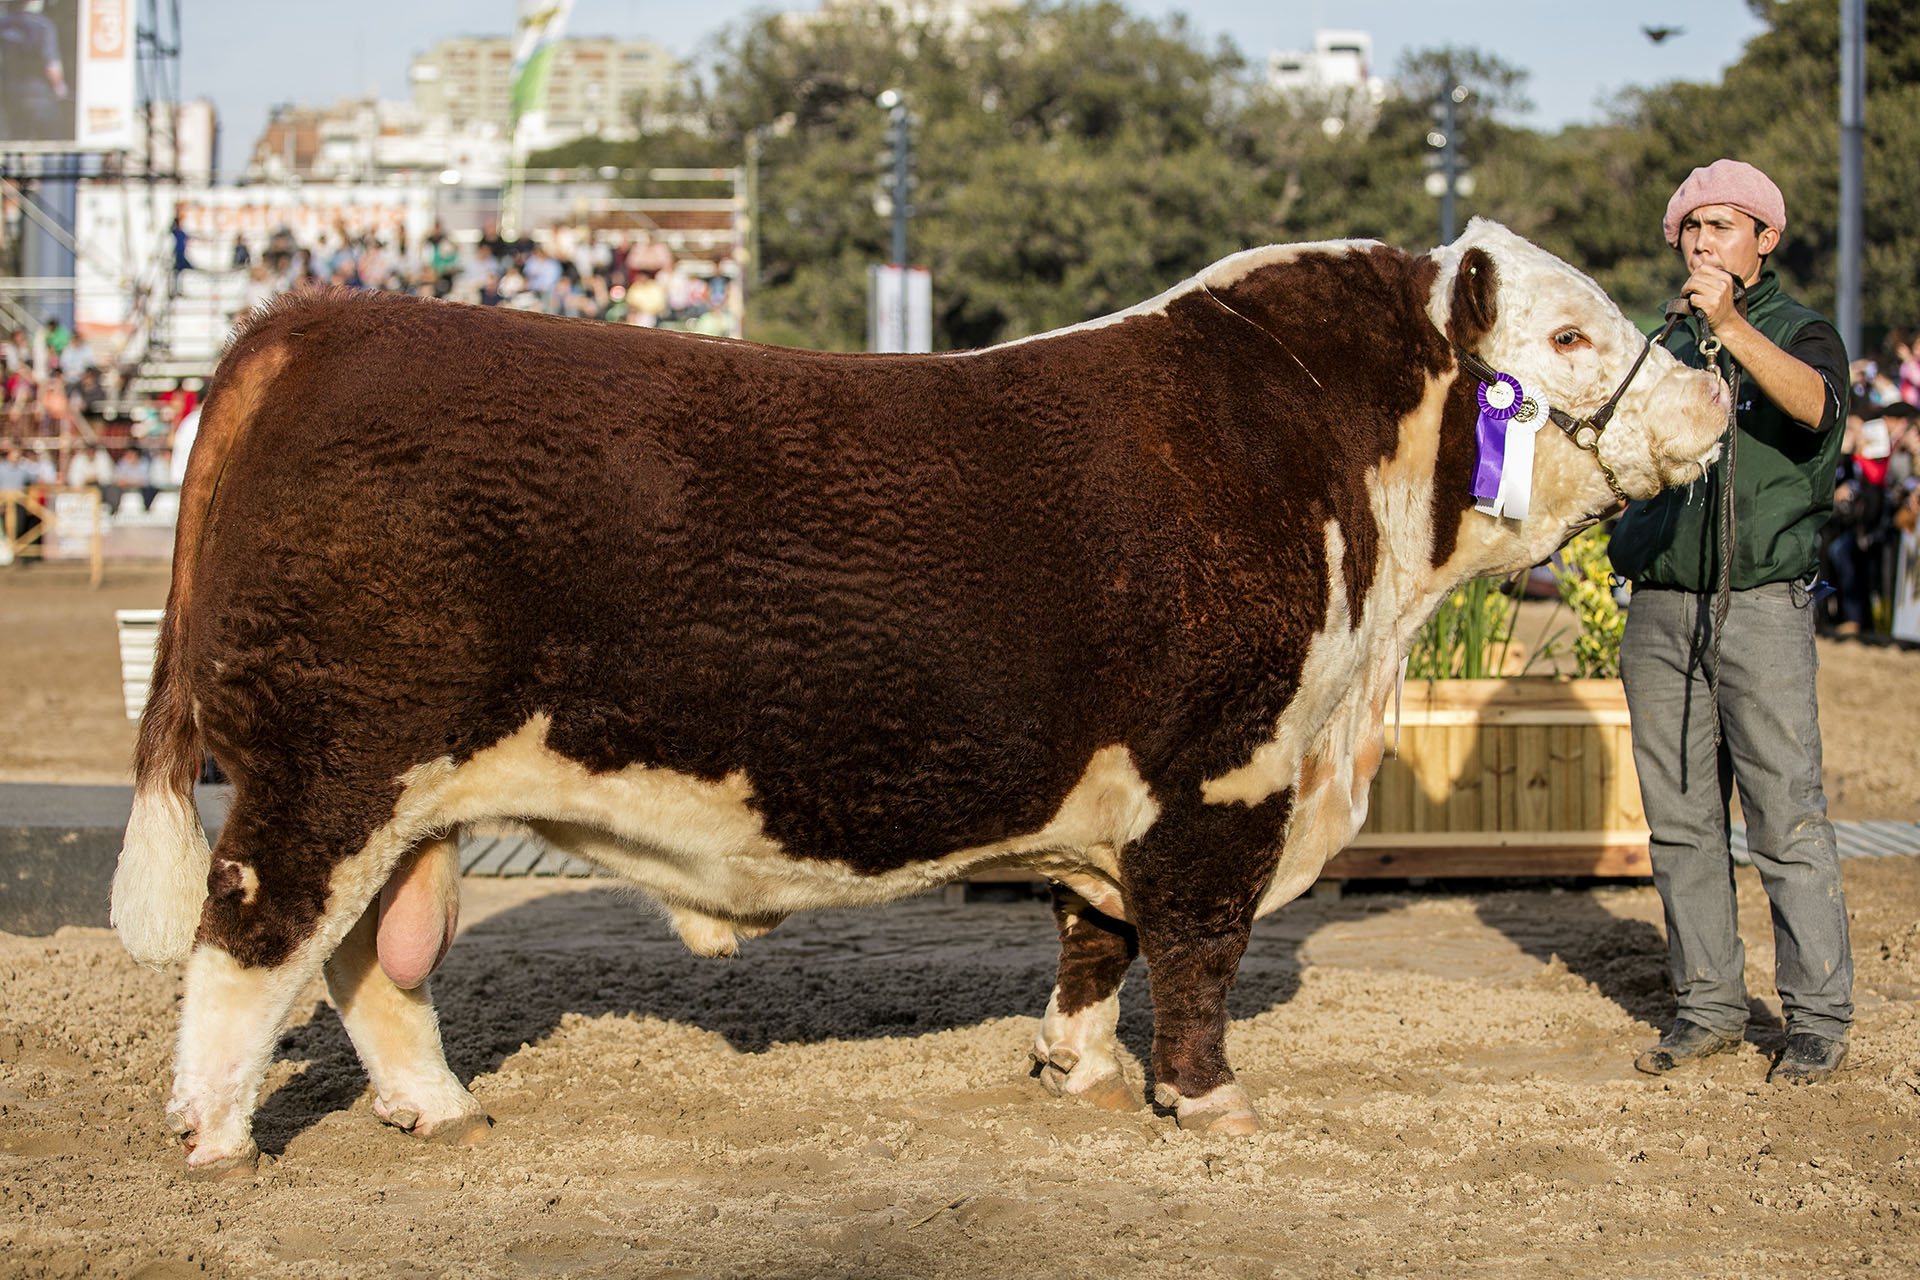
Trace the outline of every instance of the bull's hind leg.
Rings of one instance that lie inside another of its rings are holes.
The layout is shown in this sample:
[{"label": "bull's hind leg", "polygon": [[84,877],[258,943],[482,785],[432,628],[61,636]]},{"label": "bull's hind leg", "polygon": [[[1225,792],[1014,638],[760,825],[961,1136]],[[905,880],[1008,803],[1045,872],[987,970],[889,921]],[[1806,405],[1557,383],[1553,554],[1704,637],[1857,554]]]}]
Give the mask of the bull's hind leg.
[{"label": "bull's hind leg", "polygon": [[421,1138],[462,1145],[480,1141],[491,1124],[483,1109],[447,1066],[427,978],[450,944],[457,904],[457,866],[454,840],[445,838],[427,841],[395,873],[377,901],[371,903],[323,967],[329,992],[374,1088],[374,1112],[384,1121]]},{"label": "bull's hind leg", "polygon": [[[187,1147],[189,1170],[202,1175],[250,1168],[258,1155],[250,1127],[262,1082],[293,1008],[334,949],[370,904],[398,859],[394,841],[371,811],[357,823],[343,800],[355,794],[344,788],[323,788],[310,782],[306,793],[327,803],[324,820],[260,802],[267,789],[241,782],[212,861],[194,951],[187,960],[174,1085],[167,1112],[169,1125]],[[344,839],[358,846],[344,860],[336,853]]]},{"label": "bull's hind leg", "polygon": [[1093,908],[1081,895],[1062,885],[1053,885],[1053,909],[1062,942],[1057,980],[1036,1038],[1033,1054],[1036,1077],[1055,1095],[1079,1097],[1111,1110],[1130,1110],[1140,1104],[1123,1077],[1116,1034],[1120,987],[1139,946],[1133,926]]},{"label": "bull's hind leg", "polygon": [[252,1171],[258,1154],[250,1129],[261,1084],[294,1003],[319,968],[305,949],[279,965],[244,965],[223,947],[201,943],[187,961],[173,1087],[165,1116],[169,1127],[186,1147],[189,1171],[200,1176]]},{"label": "bull's hind leg", "polygon": [[1128,904],[1148,966],[1154,1015],[1152,1063],[1155,1102],[1174,1111],[1182,1128],[1240,1136],[1253,1134],[1261,1125],[1256,1109],[1229,1066],[1225,1049],[1227,997],[1248,941],[1259,896],[1273,874],[1284,802],[1272,801],[1251,810],[1237,805],[1168,812],[1128,855],[1124,870]]}]

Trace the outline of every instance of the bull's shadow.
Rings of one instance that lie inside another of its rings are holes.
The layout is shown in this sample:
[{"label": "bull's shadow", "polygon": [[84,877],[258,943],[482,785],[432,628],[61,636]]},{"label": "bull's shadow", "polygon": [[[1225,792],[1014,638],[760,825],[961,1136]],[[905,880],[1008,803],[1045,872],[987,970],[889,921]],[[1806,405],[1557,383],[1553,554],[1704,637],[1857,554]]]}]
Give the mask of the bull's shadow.
[{"label": "bull's shadow", "polygon": [[[516,1052],[555,1033],[566,1015],[651,1017],[715,1032],[740,1053],[760,1053],[777,1044],[922,1035],[1008,1016],[1038,1017],[1053,986],[1059,944],[1047,901],[1010,886],[993,886],[960,907],[931,894],[880,908],[820,910],[795,916],[766,937],[743,941],[740,957],[722,961],[692,955],[659,915],[618,889],[595,887],[533,899],[470,926],[432,982],[449,1064],[462,1081],[494,1071]],[[1480,918],[1542,964],[1554,957],[1637,1017],[1659,1023],[1673,1011],[1664,976],[1664,941],[1653,925],[1614,917],[1588,894],[1505,889],[1475,896]],[[1258,923],[1229,1000],[1229,1016],[1240,1020],[1285,1005],[1298,993],[1307,940],[1324,928],[1398,910],[1416,897],[1401,886],[1371,886],[1336,898],[1305,897]],[[351,1108],[365,1091],[366,1076],[333,1011],[317,1007],[312,1018],[283,1037],[280,1056],[306,1065],[262,1102],[255,1127],[260,1148],[272,1155],[325,1115]],[[1144,964],[1137,961],[1121,994],[1118,1038],[1140,1063],[1150,1062],[1152,1011]]]},{"label": "bull's shadow", "polygon": [[[1008,1016],[1039,1017],[1053,987],[1059,944],[1048,902],[1018,886],[988,886],[962,907],[931,894],[880,908],[820,910],[795,916],[766,937],[743,941],[739,957],[722,961],[692,955],[655,912],[614,888],[593,888],[537,898],[474,924],[457,941],[432,985],[449,1064],[462,1081],[493,1071],[520,1049],[554,1034],[566,1015],[651,1017],[715,1032],[740,1053],[762,1053],[773,1045],[920,1035]],[[322,1007],[283,1038],[279,1055],[306,1065],[263,1101],[255,1122],[256,1142],[271,1155],[326,1114],[351,1108],[367,1086],[364,1072],[333,1010]],[[1319,926],[1380,911],[1385,900],[1352,899],[1295,903],[1259,924],[1230,1000],[1231,1015],[1240,1019],[1285,1003],[1299,990],[1302,944]],[[1152,1015],[1144,964],[1137,961],[1121,994],[1120,1039],[1142,1064],[1150,1059]]]},{"label": "bull's shadow", "polygon": [[1475,891],[1474,904],[1479,920],[1507,936],[1525,954],[1545,965],[1557,961],[1572,975],[1587,982],[1632,1017],[1665,1031],[1677,1008],[1667,973],[1667,945],[1662,929],[1646,921],[1619,916],[1607,910],[1602,899],[1608,892],[1621,891],[1638,882],[1535,881],[1521,885],[1480,882],[1459,886]]},{"label": "bull's shadow", "polygon": [[[776,1044],[918,1035],[969,1026],[994,1018],[1042,1014],[1055,981],[1059,940],[1045,892],[1012,884],[971,888],[964,906],[930,894],[881,907],[820,910],[797,915],[763,938],[743,940],[738,958],[717,960],[694,956],[653,912],[616,889],[541,898],[474,926],[470,939],[506,945],[505,956],[471,946],[467,965],[457,945],[434,984],[451,1065],[462,1078],[497,1068],[507,1056],[553,1032],[565,1014],[652,1016],[716,1032],[739,1053],[761,1053]],[[1244,1018],[1291,1001],[1299,989],[1305,940],[1325,924],[1366,917],[1391,904],[1351,897],[1294,903],[1258,924],[1229,999],[1230,1016]],[[1144,961],[1136,961],[1121,992],[1118,1034],[1124,1046],[1143,1063],[1150,1059],[1152,1008]],[[512,980],[521,965],[543,976],[536,985]]]}]

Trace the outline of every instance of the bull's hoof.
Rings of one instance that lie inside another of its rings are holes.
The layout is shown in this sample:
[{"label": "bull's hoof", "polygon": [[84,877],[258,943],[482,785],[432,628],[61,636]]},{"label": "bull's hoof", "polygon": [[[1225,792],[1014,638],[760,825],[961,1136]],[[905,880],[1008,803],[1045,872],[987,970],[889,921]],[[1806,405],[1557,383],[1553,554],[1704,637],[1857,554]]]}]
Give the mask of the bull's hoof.
[{"label": "bull's hoof", "polygon": [[1262,1128],[1257,1111],[1243,1089],[1235,1082],[1218,1087],[1197,1098],[1184,1098],[1167,1085],[1156,1086],[1156,1101],[1174,1110],[1179,1128],[1192,1132],[1231,1137],[1251,1137]]},{"label": "bull's hoof", "polygon": [[1142,1102],[1120,1073],[1113,1073],[1096,1079],[1081,1088],[1069,1088],[1064,1096],[1080,1098],[1105,1110],[1123,1112],[1138,1110],[1142,1106]]},{"label": "bull's hoof", "polygon": [[1177,1122],[1181,1128],[1189,1131],[1229,1137],[1252,1137],[1260,1131],[1261,1124],[1256,1112],[1244,1109],[1224,1112],[1206,1112],[1189,1115],[1182,1114],[1177,1116]]},{"label": "bull's hoof", "polygon": [[485,1113],[468,1113],[427,1125],[415,1125],[409,1132],[425,1141],[448,1146],[473,1146],[487,1137],[493,1122]]},{"label": "bull's hoof", "polygon": [[198,1153],[189,1144],[188,1178],[193,1181],[235,1181],[254,1177],[258,1171],[259,1153],[254,1143],[250,1139],[242,1150],[231,1155],[204,1160],[196,1160],[192,1157]]},{"label": "bull's hoof", "polygon": [[438,1121],[423,1121],[418,1111],[403,1107],[378,1114],[383,1123],[399,1129],[414,1137],[441,1145],[460,1146],[474,1145],[485,1137],[492,1124],[491,1118],[481,1112],[461,1113]]},{"label": "bull's hoof", "polygon": [[1056,1048],[1043,1055],[1037,1048],[1032,1054],[1034,1065],[1032,1074],[1055,1097],[1079,1099],[1109,1111],[1129,1111],[1138,1109],[1140,1103],[1120,1072],[1116,1071],[1100,1074],[1083,1069],[1079,1055],[1069,1048]]},{"label": "bull's hoof", "polygon": [[419,1121],[419,1114],[415,1111],[403,1108],[392,1111],[380,1117],[384,1123],[409,1133],[415,1129]]},{"label": "bull's hoof", "polygon": [[1030,1074],[1039,1081],[1052,1095],[1059,1096],[1065,1092],[1066,1081],[1078,1060],[1078,1055],[1069,1049],[1061,1049],[1044,1052],[1037,1046],[1031,1053],[1032,1067]]},{"label": "bull's hoof", "polygon": [[381,1122],[401,1130],[418,1139],[444,1145],[465,1146],[475,1144],[485,1137],[492,1122],[471,1096],[462,1091],[459,1096],[467,1105],[437,1118],[430,1114],[431,1108],[422,1106],[419,1100],[405,1097],[388,1101],[375,1098],[373,1112]]}]

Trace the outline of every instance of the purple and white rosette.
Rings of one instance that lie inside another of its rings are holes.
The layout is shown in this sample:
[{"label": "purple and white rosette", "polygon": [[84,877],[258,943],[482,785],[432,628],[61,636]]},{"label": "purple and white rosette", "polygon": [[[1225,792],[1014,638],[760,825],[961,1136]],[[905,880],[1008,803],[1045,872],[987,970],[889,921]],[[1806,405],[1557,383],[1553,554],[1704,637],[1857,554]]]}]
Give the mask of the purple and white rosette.
[{"label": "purple and white rosette", "polygon": [[1543,399],[1529,394],[1516,378],[1500,372],[1493,381],[1479,383],[1476,394],[1480,411],[1476,426],[1477,454],[1471,493],[1477,500],[1475,509],[1500,518],[1524,519],[1530,509],[1531,474],[1533,468],[1534,434],[1547,418]]},{"label": "purple and white rosette", "polygon": [[1477,457],[1471,492],[1475,498],[1490,500],[1498,496],[1508,424],[1517,411],[1522,398],[1520,383],[1509,375],[1501,373],[1491,382],[1479,383],[1476,393],[1480,411],[1477,422]]}]

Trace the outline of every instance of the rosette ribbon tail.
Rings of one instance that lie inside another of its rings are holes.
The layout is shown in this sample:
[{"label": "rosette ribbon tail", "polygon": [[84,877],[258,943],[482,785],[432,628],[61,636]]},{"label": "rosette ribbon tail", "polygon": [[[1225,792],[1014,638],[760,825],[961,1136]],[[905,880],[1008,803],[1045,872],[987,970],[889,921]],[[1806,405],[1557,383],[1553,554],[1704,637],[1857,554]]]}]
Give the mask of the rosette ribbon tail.
[{"label": "rosette ribbon tail", "polygon": [[1482,410],[1476,422],[1477,455],[1471,490],[1472,496],[1483,501],[1495,499],[1499,495],[1508,424],[1508,419],[1494,418]]}]

